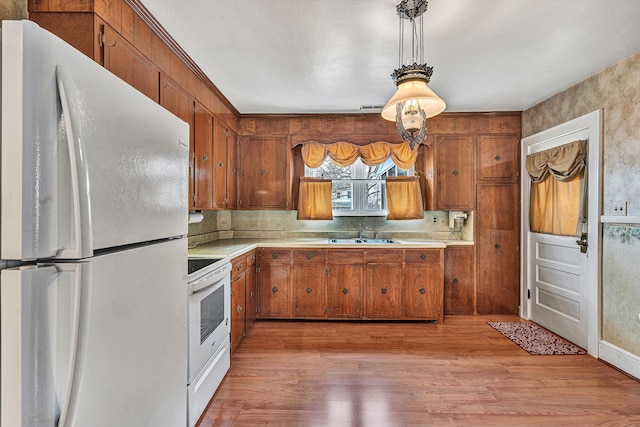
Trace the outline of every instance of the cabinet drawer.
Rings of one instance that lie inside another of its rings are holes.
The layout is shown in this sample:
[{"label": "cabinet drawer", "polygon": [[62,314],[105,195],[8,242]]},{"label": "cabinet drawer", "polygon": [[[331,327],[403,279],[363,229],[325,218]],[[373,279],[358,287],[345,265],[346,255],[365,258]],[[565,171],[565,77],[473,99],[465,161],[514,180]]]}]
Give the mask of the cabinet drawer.
[{"label": "cabinet drawer", "polygon": [[261,263],[278,262],[291,262],[291,250],[287,249],[269,248],[264,248],[260,250],[258,257]]},{"label": "cabinet drawer", "polygon": [[434,249],[429,250],[407,250],[405,253],[405,259],[406,263],[417,263],[440,264],[441,254],[440,250]]},{"label": "cabinet drawer", "polygon": [[364,251],[352,250],[329,250],[327,255],[329,264],[355,264],[364,263],[365,261]]},{"label": "cabinet drawer", "polygon": [[321,249],[319,250],[297,250],[293,251],[293,261],[296,263],[325,263],[326,255],[326,251]]},{"label": "cabinet drawer", "polygon": [[231,277],[232,279],[240,275],[246,271],[247,266],[246,257],[243,255],[232,259],[231,264],[232,262],[232,266]]},{"label": "cabinet drawer", "polygon": [[401,263],[404,261],[403,250],[366,250],[366,263]]}]

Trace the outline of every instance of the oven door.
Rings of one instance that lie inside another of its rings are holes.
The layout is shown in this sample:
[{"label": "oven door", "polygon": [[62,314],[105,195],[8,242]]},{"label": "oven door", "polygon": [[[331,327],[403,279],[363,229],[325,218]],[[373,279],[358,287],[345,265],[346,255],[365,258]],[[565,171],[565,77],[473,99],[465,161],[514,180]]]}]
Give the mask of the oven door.
[{"label": "oven door", "polygon": [[227,263],[212,272],[189,283],[189,345],[188,384],[190,384],[207,362],[229,335],[230,329],[230,276],[231,264]]}]

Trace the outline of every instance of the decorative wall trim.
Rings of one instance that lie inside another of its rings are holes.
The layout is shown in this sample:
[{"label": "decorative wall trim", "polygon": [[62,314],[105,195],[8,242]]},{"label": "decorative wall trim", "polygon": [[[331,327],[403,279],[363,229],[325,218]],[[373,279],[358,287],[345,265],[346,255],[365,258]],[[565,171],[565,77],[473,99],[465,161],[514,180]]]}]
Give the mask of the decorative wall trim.
[{"label": "decorative wall trim", "polygon": [[599,358],[621,370],[637,379],[640,379],[640,357],[637,356],[608,342],[601,340],[599,343]]},{"label": "decorative wall trim", "polygon": [[629,226],[625,225],[605,225],[603,228],[603,235],[611,239],[618,240],[622,243],[628,243],[630,240],[635,239],[640,240],[640,225]]}]

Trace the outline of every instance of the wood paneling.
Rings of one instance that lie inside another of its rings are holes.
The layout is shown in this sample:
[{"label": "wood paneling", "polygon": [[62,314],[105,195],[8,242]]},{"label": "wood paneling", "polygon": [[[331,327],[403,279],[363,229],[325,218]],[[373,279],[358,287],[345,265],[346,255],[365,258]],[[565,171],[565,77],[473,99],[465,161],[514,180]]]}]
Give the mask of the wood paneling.
[{"label": "wood paneling", "polygon": [[[99,48],[96,50],[97,36],[97,32],[94,27],[94,13],[46,13],[30,12],[29,19],[35,22],[43,28],[55,34],[98,63],[102,64]],[[29,2],[30,7],[33,2]]]}]

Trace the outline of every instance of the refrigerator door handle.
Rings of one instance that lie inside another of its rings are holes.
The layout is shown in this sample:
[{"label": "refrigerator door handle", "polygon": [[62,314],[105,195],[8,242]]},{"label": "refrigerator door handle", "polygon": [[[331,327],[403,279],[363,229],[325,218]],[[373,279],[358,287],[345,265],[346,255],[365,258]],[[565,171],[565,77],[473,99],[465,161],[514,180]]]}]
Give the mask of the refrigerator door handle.
[{"label": "refrigerator door handle", "polygon": [[57,264],[56,267],[60,273],[71,272],[74,274],[74,292],[72,318],[72,331],[71,340],[69,348],[70,355],[69,362],[66,392],[60,406],[60,415],[58,426],[63,427],[72,426],[78,397],[78,393],[82,370],[82,362],[86,348],[87,320],[87,315],[85,312],[88,307],[89,301],[89,295],[91,288],[92,267],[91,263],[77,263],[75,264]]},{"label": "refrigerator door handle", "polygon": [[81,124],[73,118],[80,117],[77,102],[74,98],[72,91],[74,86],[68,72],[62,66],[56,65],[56,78],[58,90],[65,122],[69,159],[72,195],[73,213],[73,233],[76,247],[60,249],[56,254],[56,258],[78,259],[89,257],[93,255],[93,237],[91,219],[89,183],[89,179],[82,142],[82,131]]}]

